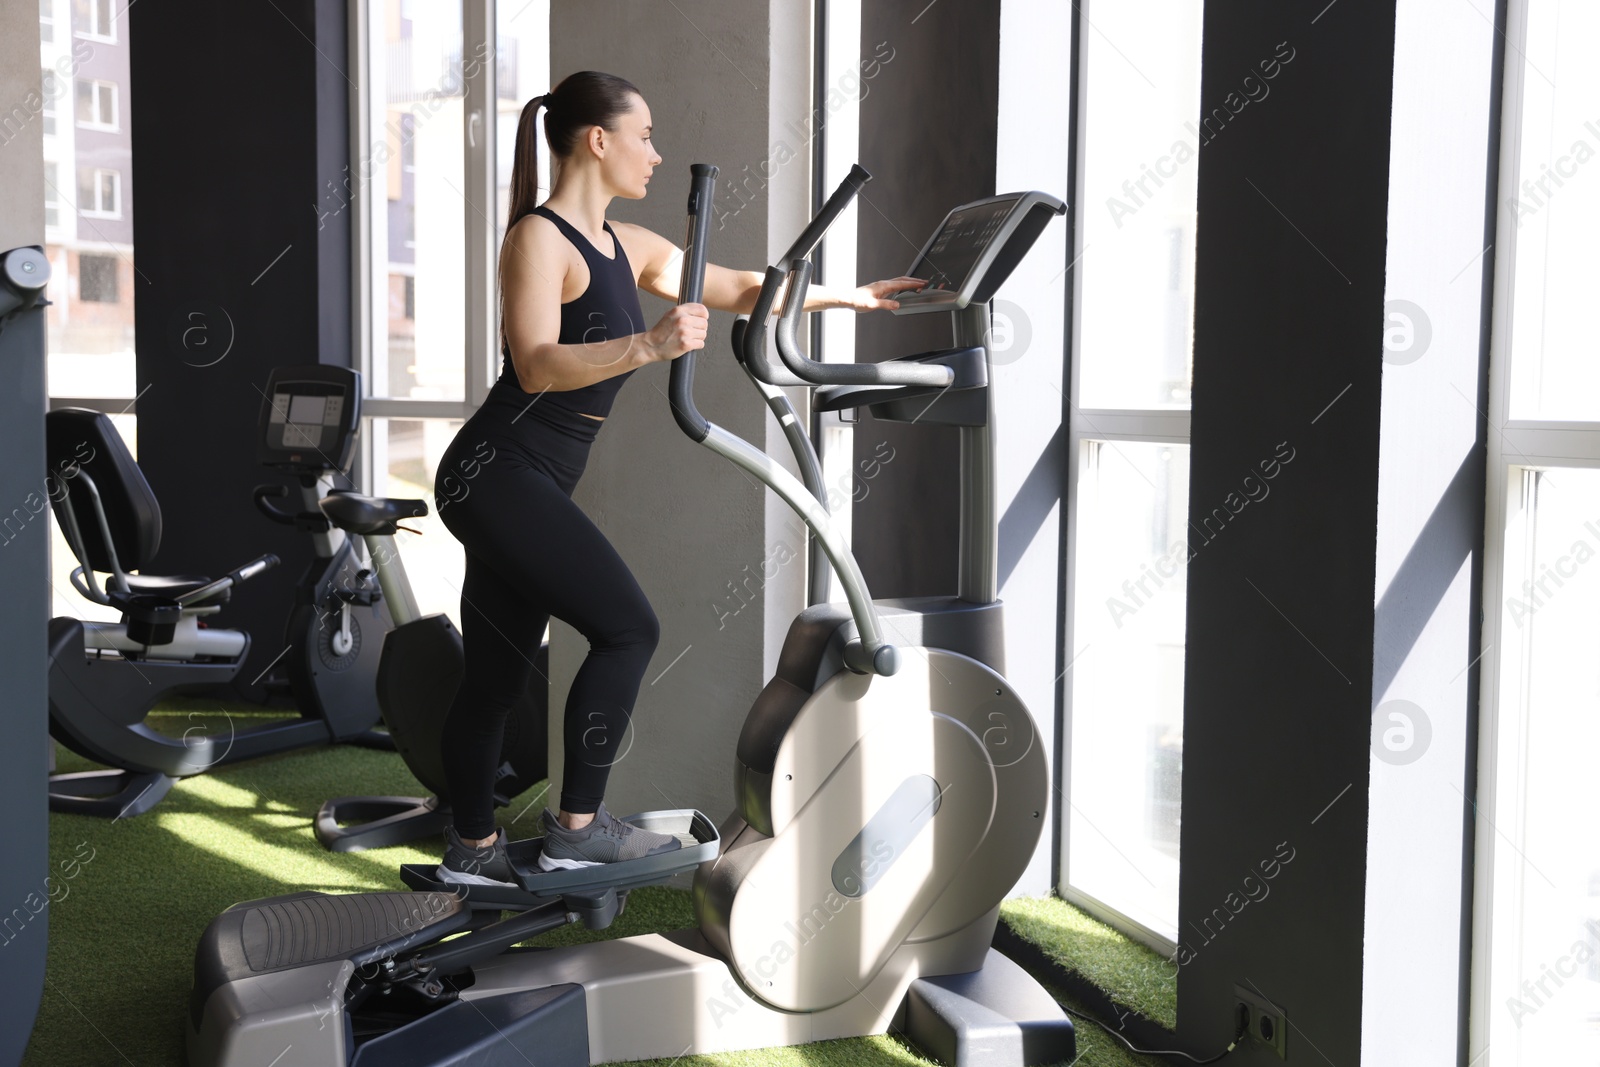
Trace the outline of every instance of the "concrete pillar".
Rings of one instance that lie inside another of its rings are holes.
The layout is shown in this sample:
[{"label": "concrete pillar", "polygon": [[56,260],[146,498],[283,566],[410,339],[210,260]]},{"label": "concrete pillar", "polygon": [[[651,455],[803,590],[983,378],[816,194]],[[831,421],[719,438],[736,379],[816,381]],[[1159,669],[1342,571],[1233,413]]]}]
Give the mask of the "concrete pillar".
[{"label": "concrete pillar", "polygon": [[[608,784],[607,806],[619,814],[648,809],[696,806],[718,820],[733,810],[734,747],[745,716],[774,663],[788,621],[804,604],[805,529],[760,485],[682,434],[671,417],[665,394],[669,368],[664,364],[639,371],[621,392],[574,497],[629,564],[661,620],[662,639],[641,688],[632,728]],[[664,159],[646,200],[613,202],[609,217],[642,225],[682,244],[690,163],[719,165],[719,217],[708,252],[713,263],[758,271],[800,231],[809,215],[809,150],[788,127],[809,113],[809,12],[804,4],[726,0],[688,5],[641,5],[620,0],[557,0],[551,6],[551,82],[584,68],[616,73],[640,87],[652,111],[655,145]],[[787,450],[775,421],[732,357],[727,340],[733,316],[713,312],[711,337],[696,366],[696,403],[711,421],[781,456]],[[559,792],[562,712],[570,683],[588,648],[585,639],[557,620],[551,630],[551,800]],[[669,305],[644,296],[645,318],[652,326]]]},{"label": "concrete pillar", "polygon": [[[47,582],[49,518],[45,513],[44,404],[45,315],[36,312],[7,321],[0,350],[8,359],[1,369],[6,385],[0,392],[0,424],[6,461],[0,468],[0,515],[23,514],[26,523],[8,522],[7,540],[0,552],[0,588],[7,590],[7,609],[0,617],[0,672],[6,679],[5,745],[0,752],[0,807],[7,812],[7,863],[0,865],[0,947],[5,963],[5,996],[0,998],[0,1063],[18,1062],[27,1046],[43,987],[49,917],[48,842],[45,777],[51,742],[47,736],[45,626],[48,610]],[[0,253],[22,246],[44,245],[44,172],[39,20],[35,4],[0,6],[0,187],[8,192],[0,202]],[[51,284],[50,293],[59,293],[64,280]],[[71,105],[56,104],[69,117]]]}]

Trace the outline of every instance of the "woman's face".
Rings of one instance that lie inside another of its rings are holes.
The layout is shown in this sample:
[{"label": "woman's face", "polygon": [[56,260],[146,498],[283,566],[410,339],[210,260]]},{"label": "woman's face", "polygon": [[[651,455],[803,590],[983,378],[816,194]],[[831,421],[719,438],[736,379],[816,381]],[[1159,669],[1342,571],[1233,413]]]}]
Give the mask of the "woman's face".
[{"label": "woman's face", "polygon": [[651,143],[652,121],[650,111],[642,98],[634,95],[632,107],[617,118],[614,130],[606,136],[606,151],[603,161],[603,172],[619,196],[636,200],[645,196],[653,169],[663,161]]}]

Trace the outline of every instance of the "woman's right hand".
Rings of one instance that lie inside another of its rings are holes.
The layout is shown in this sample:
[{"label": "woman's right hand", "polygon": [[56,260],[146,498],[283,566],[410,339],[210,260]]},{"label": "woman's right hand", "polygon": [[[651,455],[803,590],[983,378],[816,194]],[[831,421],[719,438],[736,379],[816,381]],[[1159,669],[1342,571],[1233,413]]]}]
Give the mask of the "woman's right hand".
[{"label": "woman's right hand", "polygon": [[709,325],[709,311],[702,303],[685,303],[673,306],[646,335],[646,343],[656,361],[670,361],[681,355],[704,347]]}]

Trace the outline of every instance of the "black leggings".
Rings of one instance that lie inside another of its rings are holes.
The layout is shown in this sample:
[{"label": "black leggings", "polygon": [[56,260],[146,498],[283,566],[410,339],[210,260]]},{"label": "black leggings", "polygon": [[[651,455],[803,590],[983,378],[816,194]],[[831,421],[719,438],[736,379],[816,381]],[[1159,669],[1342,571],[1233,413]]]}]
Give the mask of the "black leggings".
[{"label": "black leggings", "polygon": [[[571,624],[590,642],[590,649],[567,694],[564,721],[564,759],[560,809],[575,813],[593,813],[601,802],[612,763],[618,760],[640,684],[660,637],[657,617],[623,559],[570,497],[577,479],[559,467],[538,465],[502,445],[475,467],[461,494],[439,499],[441,520],[466,550],[460,614],[465,652],[465,677],[447,718],[441,753],[457,832],[466,839],[483,839],[495,832],[493,788],[508,711],[534,679],[534,659],[550,616]],[[451,453],[475,446],[464,431],[441,464],[441,474],[454,466]]]}]

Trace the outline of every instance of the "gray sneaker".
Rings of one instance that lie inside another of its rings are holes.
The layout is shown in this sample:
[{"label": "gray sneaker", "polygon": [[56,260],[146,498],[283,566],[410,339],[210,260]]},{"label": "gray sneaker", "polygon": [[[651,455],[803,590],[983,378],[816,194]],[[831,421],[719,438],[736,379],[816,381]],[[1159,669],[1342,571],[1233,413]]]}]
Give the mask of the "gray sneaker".
[{"label": "gray sneaker", "polygon": [[437,869],[437,875],[441,881],[455,884],[521,887],[510,864],[506,848],[506,836],[503,828],[497,828],[495,842],[490,846],[476,848],[463,844],[455,828],[451,826],[445,830],[446,850],[443,861]]},{"label": "gray sneaker", "polygon": [[575,869],[669,852],[683,847],[676,836],[643,830],[616,818],[601,804],[592,823],[580,830],[567,830],[559,824],[556,814],[548,808],[543,814],[544,842],[538,861],[542,870]]}]

